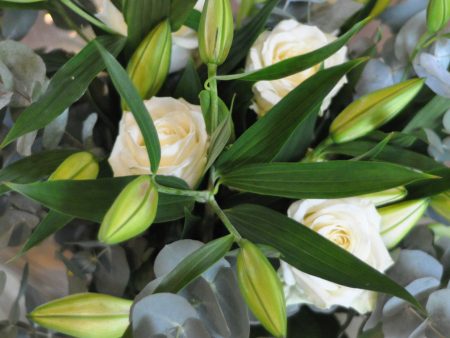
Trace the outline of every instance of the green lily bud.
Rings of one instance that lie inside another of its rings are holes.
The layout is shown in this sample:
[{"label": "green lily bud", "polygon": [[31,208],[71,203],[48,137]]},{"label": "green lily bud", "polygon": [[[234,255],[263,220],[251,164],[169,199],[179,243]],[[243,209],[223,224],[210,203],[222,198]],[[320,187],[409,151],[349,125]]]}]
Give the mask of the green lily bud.
[{"label": "green lily bud", "polygon": [[280,280],[272,266],[268,260],[257,246],[246,240],[242,240],[240,243],[241,248],[237,257],[237,272],[239,285],[241,292],[251,311],[266,329],[276,337],[285,337],[287,328],[286,308],[284,295]]},{"label": "green lily bud", "polygon": [[78,152],[66,158],[50,176],[48,179],[49,181],[62,180],[84,180],[95,179],[97,176],[99,171],[99,167],[98,163],[92,154],[88,152]]},{"label": "green lily bud", "polygon": [[444,28],[450,19],[450,4],[449,0],[430,0],[427,9],[427,25],[429,33],[435,33]]},{"label": "green lily bud", "polygon": [[206,0],[201,16],[198,34],[200,58],[206,64],[214,64],[219,65],[223,63],[227,57],[232,44],[234,30],[233,17],[230,0]]},{"label": "green lily bud", "polygon": [[76,337],[91,338],[109,338],[122,337],[129,324],[129,312],[133,301],[102,294],[88,293],[81,293],[58,299],[37,307],[29,316],[32,321],[43,327],[60,332],[64,334]]},{"label": "green lily bud", "polygon": [[128,184],[122,191],[106,214],[100,227],[98,238],[101,242],[112,245],[128,240],[138,235],[148,229],[154,221],[156,215],[158,203],[158,192],[150,176],[140,176]]},{"label": "green lily bud", "polygon": [[172,44],[170,20],[165,20],[156,26],[141,43],[131,58],[127,68],[127,72],[140,95],[144,99],[148,99],[157,94],[157,93],[162,86],[169,72],[170,65]]},{"label": "green lily bud", "polygon": [[407,201],[381,208],[377,210],[381,216],[381,235],[386,246],[390,249],[396,246],[408,233],[416,224],[426,210],[429,203],[427,199],[417,200]]},{"label": "green lily bud", "polygon": [[374,193],[357,196],[361,198],[370,200],[376,207],[381,206],[386,204],[395,202],[404,198],[407,194],[407,190],[403,187],[396,187],[398,188],[394,188]]},{"label": "green lily bud", "polygon": [[357,99],[338,115],[331,125],[330,132],[331,139],[336,143],[341,143],[351,141],[367,134],[389,121],[402,111],[405,106],[414,98],[423,86],[424,79],[412,79],[374,92]]},{"label": "green lily bud", "polygon": [[450,191],[448,191],[435,196],[434,195],[431,199],[431,203],[430,204],[434,211],[444,218],[450,222]]}]

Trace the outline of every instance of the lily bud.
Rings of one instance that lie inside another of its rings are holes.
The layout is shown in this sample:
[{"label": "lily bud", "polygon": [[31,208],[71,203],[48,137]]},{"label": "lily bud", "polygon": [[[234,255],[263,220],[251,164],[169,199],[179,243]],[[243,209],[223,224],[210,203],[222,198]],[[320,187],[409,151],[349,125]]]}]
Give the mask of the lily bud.
[{"label": "lily bud", "polygon": [[404,198],[407,194],[407,190],[403,187],[396,187],[398,188],[394,188],[374,193],[373,193],[357,196],[361,198],[370,200],[376,207],[381,206],[386,204],[395,202]]},{"label": "lily bud", "polygon": [[332,140],[336,143],[348,142],[363,136],[371,132],[395,117],[417,94],[423,86],[424,79],[412,79],[374,92],[357,99],[344,110],[340,113],[332,123],[330,129],[330,135]]},{"label": "lily bud", "polygon": [[427,199],[417,200],[407,201],[381,208],[377,210],[381,216],[381,235],[386,246],[390,249],[396,246],[408,233],[416,224],[426,210],[429,203]]},{"label": "lily bud", "polygon": [[49,181],[62,180],[84,180],[95,179],[99,172],[99,166],[96,160],[92,154],[88,152],[78,152],[66,158],[50,176],[48,179]]},{"label": "lily bud", "polygon": [[128,184],[118,196],[111,207],[106,214],[101,225],[98,235],[99,241],[110,245],[119,243],[130,239],[138,235],[148,229],[154,221],[156,215],[158,203],[158,192],[150,176],[140,176]]},{"label": "lily bud", "polygon": [[129,312],[133,301],[102,294],[88,293],[81,293],[58,299],[37,307],[29,316],[32,321],[43,327],[60,332],[64,334],[76,337],[93,338],[110,338],[121,337],[124,333],[129,325]]},{"label": "lily bud", "polygon": [[141,43],[131,58],[127,68],[127,72],[140,95],[144,99],[148,99],[157,94],[157,93],[162,86],[169,72],[172,44],[170,21],[166,20],[156,26]]},{"label": "lily bud", "polygon": [[431,202],[430,204],[433,210],[438,214],[450,222],[450,192],[444,192],[431,198]]},{"label": "lily bud", "polygon": [[427,9],[427,25],[429,33],[435,33],[444,28],[450,19],[450,4],[449,0],[430,0]]},{"label": "lily bud", "polygon": [[246,240],[242,240],[240,243],[241,248],[237,257],[237,272],[239,285],[241,292],[251,311],[261,323],[270,333],[276,337],[285,337],[287,328],[286,308],[284,295],[280,280],[272,266],[268,260],[257,246]]},{"label": "lily bud", "polygon": [[201,16],[198,34],[199,44],[199,49],[201,60],[206,64],[214,64],[219,65],[223,63],[228,56],[232,43],[234,30],[233,17],[230,0],[206,0]]}]

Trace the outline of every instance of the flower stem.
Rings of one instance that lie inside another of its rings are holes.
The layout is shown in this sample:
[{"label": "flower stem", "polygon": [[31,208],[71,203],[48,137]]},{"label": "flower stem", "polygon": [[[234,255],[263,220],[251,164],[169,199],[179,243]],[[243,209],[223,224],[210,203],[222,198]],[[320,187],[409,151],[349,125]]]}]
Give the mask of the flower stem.
[{"label": "flower stem", "polygon": [[237,230],[232,224],[226,215],[217,203],[215,199],[212,197],[209,201],[209,204],[230,233],[231,234],[235,237],[236,242],[240,242],[242,239],[242,237]]},{"label": "flower stem", "polygon": [[217,65],[215,64],[209,63],[208,66],[208,75],[210,90],[211,98],[210,113],[211,121],[210,132],[212,133],[216,128],[218,124],[218,96],[217,81],[216,77],[217,73]]}]

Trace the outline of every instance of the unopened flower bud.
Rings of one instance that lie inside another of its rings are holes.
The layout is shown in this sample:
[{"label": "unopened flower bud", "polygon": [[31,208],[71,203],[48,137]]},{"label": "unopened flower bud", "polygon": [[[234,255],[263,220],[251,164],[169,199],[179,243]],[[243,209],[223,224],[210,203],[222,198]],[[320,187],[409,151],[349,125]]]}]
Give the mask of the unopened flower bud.
[{"label": "unopened flower bud", "polygon": [[158,203],[158,192],[150,176],[140,176],[128,184],[118,196],[111,207],[106,214],[101,225],[98,235],[100,241],[107,244],[116,244],[130,239],[140,234],[149,228],[155,219]]},{"label": "unopened flower bud", "polygon": [[233,17],[230,0],[206,0],[201,16],[199,29],[198,33],[199,37],[199,49],[201,60],[206,64],[214,64],[219,65],[223,63],[227,57],[232,44],[234,30]]},{"label": "unopened flower bud", "polygon": [[170,21],[166,20],[156,26],[141,43],[133,55],[128,64],[127,71],[133,83],[137,89],[142,99],[148,99],[156,95],[166,79],[169,71],[172,45]]},{"label": "unopened flower bud", "polygon": [[60,332],[64,334],[76,337],[93,338],[110,338],[121,337],[124,333],[129,325],[129,312],[133,301],[102,294],[88,293],[80,293],[55,300],[37,307],[34,311],[28,314],[32,321],[43,327]]},{"label": "unopened flower bud", "polygon": [[285,337],[287,328],[286,308],[284,295],[280,280],[272,266],[268,260],[257,246],[246,240],[242,240],[240,243],[241,248],[237,257],[237,271],[239,286],[242,294],[250,309],[255,316],[268,331],[276,337]]},{"label": "unopened flower bud", "polygon": [[398,188],[394,188],[374,193],[373,193],[357,196],[361,198],[370,200],[376,207],[395,202],[404,198],[407,194],[407,190],[403,187],[396,187]]},{"label": "unopened flower bud", "polygon": [[99,172],[99,167],[98,163],[92,154],[88,152],[78,152],[66,158],[51,175],[48,179],[49,181],[62,180],[84,180],[95,179]]},{"label": "unopened flower bud", "polygon": [[435,212],[450,222],[450,192],[448,191],[432,197],[430,205]]},{"label": "unopened flower bud", "polygon": [[429,203],[427,199],[421,199],[419,200],[414,200],[402,202],[378,209],[378,211],[381,216],[381,232],[382,238],[386,246],[390,249],[394,247],[408,234],[412,227],[414,227],[426,210]]},{"label": "unopened flower bud", "polygon": [[348,142],[366,135],[395,117],[417,94],[423,86],[424,80],[416,78],[373,92],[358,99],[348,106],[345,110],[340,113],[332,123],[330,129],[330,135],[332,140],[336,143]]},{"label": "unopened flower bud", "polygon": [[428,5],[427,12],[427,22],[428,32],[435,33],[444,28],[450,19],[450,0],[430,0]]}]

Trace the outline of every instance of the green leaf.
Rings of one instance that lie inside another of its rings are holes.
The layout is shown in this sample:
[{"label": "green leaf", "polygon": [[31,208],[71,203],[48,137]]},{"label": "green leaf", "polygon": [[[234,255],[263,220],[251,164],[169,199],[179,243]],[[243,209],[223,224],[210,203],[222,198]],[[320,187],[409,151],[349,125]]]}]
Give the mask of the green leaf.
[{"label": "green leaf", "polygon": [[345,34],[331,43],[323,47],[306,54],[301,55],[289,58],[264,68],[244,73],[217,76],[217,79],[225,81],[234,80],[253,81],[270,80],[274,80],[283,78],[302,71],[314,66],[320,63],[338,51],[358,32],[368,23],[368,18],[354,25],[354,27]]},{"label": "green leaf", "polygon": [[187,101],[192,104],[199,104],[199,95],[203,88],[200,78],[197,71],[196,66],[192,58],[189,58],[188,62],[179,80],[174,92],[174,98],[182,97]]},{"label": "green leaf", "polygon": [[280,163],[254,164],[241,167],[222,176],[221,182],[232,188],[257,194],[299,199],[306,198],[337,198],[353,196],[376,192],[396,187],[420,180],[430,180],[433,176],[415,171],[398,165],[380,162],[330,161],[329,162],[307,163]]},{"label": "green leaf", "polygon": [[170,293],[177,293],[194,280],[219,260],[224,257],[231,247],[234,242],[234,238],[231,234],[210,242],[203,246],[186,257],[169,273],[165,276],[154,292],[155,293],[169,292]]},{"label": "green leaf", "polygon": [[434,196],[447,191],[450,190],[450,169],[445,167],[437,169],[435,169],[428,172],[430,174],[440,177],[440,179],[438,179],[426,182],[416,182],[406,186],[408,192],[407,199],[409,200],[425,198],[432,196]]},{"label": "green leaf", "polygon": [[416,113],[413,119],[407,124],[403,130],[403,132],[408,133],[419,129],[428,128],[434,128],[438,119],[450,108],[450,98],[446,98],[437,95],[432,99],[420,110]]},{"label": "green leaf", "polygon": [[184,23],[184,25],[194,30],[194,31],[198,31],[199,23],[200,23],[201,13],[197,10],[194,9],[190,11],[186,20]]},{"label": "green leaf", "polygon": [[112,81],[115,87],[130,109],[141,131],[148,154],[150,162],[151,171],[156,174],[158,169],[161,155],[160,143],[157,132],[150,115],[141,98],[126,72],[117,60],[99,44],[97,44],[101,56],[104,61]]},{"label": "green leaf", "polygon": [[[128,177],[109,178],[93,180],[71,181],[59,181],[41,182],[29,184],[23,184],[7,183],[6,185],[11,189],[36,201],[53,210],[67,215],[100,223],[118,195],[128,183],[133,180],[136,176],[126,176]],[[192,197],[170,195],[159,193],[158,210],[155,221],[157,223],[169,221],[184,217],[184,208],[193,206],[194,201]],[[185,183],[172,177],[168,177],[158,176],[157,181],[166,186],[182,189],[188,189]]]},{"label": "green leaf", "polygon": [[76,55],[69,60],[53,77],[50,82],[48,88],[38,101],[34,103],[22,112],[13,126],[0,146],[4,147],[19,137],[27,133],[44,127],[58,116],[68,107],[80,98],[84,93],[91,82],[104,67],[104,65],[95,46],[96,43],[100,43],[113,54],[117,55],[123,47],[125,40],[116,36],[107,36],[103,37],[99,37],[91,42]]},{"label": "green leaf", "polygon": [[[66,158],[74,153],[74,150],[54,150],[36,154],[17,161],[0,170],[0,182],[30,183],[50,175]],[[10,190],[5,186],[0,184],[0,194]]]},{"label": "green leaf", "polygon": [[196,3],[196,0],[171,0],[170,19],[173,32],[174,31],[178,30],[183,24],[189,16],[191,11]]},{"label": "green leaf", "polygon": [[170,11],[170,1],[166,0],[123,0],[123,11],[126,23],[128,24],[128,29],[127,52],[131,55],[148,33],[161,21],[169,17]]},{"label": "green leaf", "polygon": [[226,211],[227,216],[242,236],[254,242],[271,246],[276,249],[282,254],[281,259],[296,268],[304,272],[342,285],[381,292],[393,295],[406,300],[421,310],[421,306],[416,299],[412,296],[402,287],[380,272],[374,269],[348,252],[323,237],[317,233],[284,215],[261,206],[255,205],[241,205]]},{"label": "green leaf", "polygon": [[[376,160],[394,163],[404,166],[418,169],[424,171],[429,171],[435,169],[445,167],[440,163],[435,161],[429,157],[410,150],[390,145],[386,145],[375,157]],[[359,156],[372,150],[377,144],[377,143],[366,141],[355,141],[341,144],[334,144],[329,146],[324,150],[323,154],[327,155],[330,154],[340,154],[355,157]]]},{"label": "green leaf", "polygon": [[252,19],[244,26],[235,33],[233,41],[228,58],[225,62],[219,69],[219,73],[226,74],[233,70],[238,64],[246,58],[249,50],[265,26],[266,22],[268,18],[279,1],[280,0],[267,0],[264,5]]},{"label": "green leaf", "polygon": [[260,119],[243,133],[237,140],[229,150],[222,154],[217,163],[217,167],[222,173],[240,165],[258,162],[268,162],[274,159],[289,139],[291,135],[300,125],[305,124],[309,125],[311,122],[312,115],[316,115],[319,110],[322,101],[335,86],[342,76],[356,66],[365,60],[358,59],[338,66],[329,68],[321,71],[308,79],[293,90],[268,112],[264,117]]},{"label": "green leaf", "polygon": [[46,216],[36,227],[27,241],[23,246],[20,251],[19,256],[25,253],[62,228],[66,225],[73,220],[73,217],[68,215],[59,213],[55,211],[50,210]]}]

